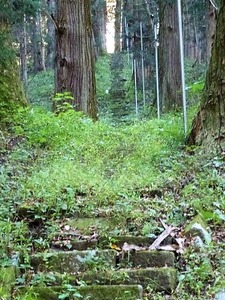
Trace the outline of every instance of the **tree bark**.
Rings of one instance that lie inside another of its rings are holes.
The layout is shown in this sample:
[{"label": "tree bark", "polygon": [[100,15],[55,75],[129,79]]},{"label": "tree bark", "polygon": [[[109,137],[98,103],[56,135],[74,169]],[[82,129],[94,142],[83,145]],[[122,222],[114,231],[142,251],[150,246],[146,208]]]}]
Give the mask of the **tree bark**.
[{"label": "tree bark", "polygon": [[215,9],[211,3],[212,2],[208,1],[207,20],[206,37],[207,49],[206,53],[208,62],[210,59],[210,58],[212,50],[212,46],[215,32],[216,24],[216,19],[215,17],[216,13]]},{"label": "tree bark", "polygon": [[92,19],[94,38],[95,42],[96,54],[97,57],[106,53],[107,53],[106,36],[106,32],[107,12],[106,1],[102,1],[94,0],[94,4],[92,4]]},{"label": "tree bark", "polygon": [[160,19],[159,36],[159,80],[160,84],[159,86],[161,103],[162,105],[162,110],[167,111],[176,109],[182,105],[181,88],[181,82],[180,59],[179,45],[178,28],[178,21],[177,6],[176,1],[168,1],[160,0],[159,5],[159,15]]},{"label": "tree bark", "polygon": [[48,10],[49,15],[47,21],[47,36],[46,59],[46,67],[51,69],[52,68],[54,67],[54,61],[55,43],[55,30],[54,23],[51,17],[49,17],[53,15],[54,15],[55,9],[55,0],[47,0],[47,4]]},{"label": "tree bark", "polygon": [[56,3],[56,23],[57,27],[56,34],[56,50],[55,89],[56,93],[72,92],[73,100],[68,101],[76,110],[81,111],[93,118],[95,121],[97,118],[96,88],[94,64],[94,58],[91,17],[90,10],[90,0],[76,1],[78,0],[58,0]]},{"label": "tree bark", "polygon": [[20,63],[21,75],[21,79],[22,79],[25,91],[26,91],[27,85],[27,48],[27,39],[26,22],[26,17],[24,14],[24,17],[22,29],[20,33]]},{"label": "tree bark", "polygon": [[33,23],[33,34],[32,38],[33,42],[33,54],[34,64],[33,69],[34,73],[37,73],[41,71],[45,70],[45,66],[44,47],[43,37],[42,28],[42,16],[40,11],[38,11],[37,15],[36,13],[36,18],[34,18]]},{"label": "tree bark", "polygon": [[225,27],[225,0],[221,0],[221,5],[218,16],[216,27],[215,40],[213,44],[212,53],[206,77],[203,99],[200,109],[193,123],[192,129],[188,139],[188,144],[206,144],[214,148],[217,144],[221,147],[225,147],[225,41],[224,37]]}]

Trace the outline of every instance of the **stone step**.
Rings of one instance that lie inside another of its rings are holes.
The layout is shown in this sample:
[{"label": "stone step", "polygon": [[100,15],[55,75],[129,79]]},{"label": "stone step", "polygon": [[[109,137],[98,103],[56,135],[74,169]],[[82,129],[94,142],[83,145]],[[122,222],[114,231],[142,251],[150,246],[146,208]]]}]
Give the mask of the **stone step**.
[{"label": "stone step", "polygon": [[118,259],[118,265],[121,267],[140,268],[155,267],[159,268],[160,267],[174,267],[174,262],[175,258],[174,253],[166,251],[152,251],[147,250],[143,251],[132,251],[123,253],[123,252],[120,253]]},{"label": "stone step", "polygon": [[[140,247],[144,247],[148,248],[154,241],[156,239],[147,237],[139,236],[132,236],[126,235],[116,236],[112,236],[109,238],[104,236],[100,236],[94,239],[89,238],[85,239],[78,237],[70,232],[68,233],[64,232],[57,235],[51,243],[51,248],[55,249],[72,250],[84,250],[96,248],[98,247],[104,249],[108,249],[112,243],[121,248],[124,243],[132,244]],[[171,243],[167,237],[163,244],[166,244],[166,242]]]},{"label": "stone step", "polygon": [[114,250],[106,249],[108,250],[90,250],[80,251],[76,250],[70,251],[47,252],[41,253],[31,256],[31,265],[35,272],[42,271],[51,271],[61,273],[65,272],[71,274],[78,272],[82,272],[98,268],[107,268],[114,269],[120,267],[131,268],[135,268],[139,267],[143,268],[148,267],[174,267],[174,260],[175,258],[173,252],[159,251],[154,250],[152,251],[146,250],[142,251],[138,251],[132,250],[128,252],[118,252]]},{"label": "stone step", "polygon": [[106,300],[143,300],[143,289],[141,285],[108,285],[100,286],[102,285],[89,286],[75,287],[68,285],[67,288],[58,286],[59,287],[33,287],[20,293],[22,294],[26,293],[26,299],[31,299],[28,294],[35,295],[35,300],[58,300],[60,295],[64,294],[65,296],[68,292],[68,297],[62,299],[71,299]]},{"label": "stone step", "polygon": [[[62,250],[66,251],[77,250],[81,250],[79,251],[98,248],[108,249],[112,243],[121,248],[122,248],[123,244],[125,243],[147,248],[156,240],[148,237],[138,236],[125,235],[117,236],[112,236],[108,238],[104,236],[99,236],[95,238],[91,239],[89,237],[85,238],[85,236],[77,237],[77,234],[68,233],[64,232],[66,233],[61,233],[56,235],[56,237],[52,240],[51,244],[51,248],[55,250]],[[172,237],[168,237],[160,244],[162,245],[172,244]]]},{"label": "stone step", "polygon": [[[79,285],[80,281],[81,282],[88,286],[109,286],[113,285],[117,286],[124,285],[141,285],[145,291],[148,288],[156,292],[164,292],[170,294],[175,290],[177,283],[177,270],[173,268],[163,267],[164,268],[126,269],[111,270],[109,269],[97,269],[89,271],[83,272],[78,272],[74,274],[66,274],[66,279],[67,283],[74,287]],[[62,286],[65,280],[65,274],[54,273],[52,272],[48,273],[44,272],[45,273],[38,273],[38,277],[47,278],[48,285],[55,286]],[[49,283],[48,278],[54,278],[54,280]]]},{"label": "stone step", "polygon": [[94,249],[98,247],[98,242],[100,242],[96,239],[92,240],[80,240],[79,238],[69,237],[64,236],[61,239],[52,241],[51,244],[51,249],[56,250],[62,250],[66,251],[77,250],[82,251],[90,249]]},{"label": "stone step", "polygon": [[[103,270],[105,271],[97,270],[91,271],[79,274],[79,280],[83,280],[86,284],[90,285],[94,284],[99,285],[108,285],[133,284],[131,285],[138,284],[142,285],[144,289],[149,288],[155,291],[160,292],[172,293],[175,289],[177,284],[177,270],[173,268],[164,267],[162,268],[156,268],[134,269],[120,269],[116,271],[110,270]],[[77,279],[77,275],[76,278],[71,277],[71,283],[75,283]]]},{"label": "stone step", "polygon": [[110,244],[111,243],[115,244],[119,247],[122,247],[124,243],[132,244],[141,247],[149,247],[155,240],[156,239],[142,236],[120,235],[118,236],[111,236],[110,239],[106,237],[101,237],[100,235],[99,242],[100,246],[104,248],[104,247],[108,247]]},{"label": "stone step", "polygon": [[73,274],[77,272],[84,272],[88,270],[92,270],[92,269],[101,267],[107,268],[116,267],[116,250],[91,250],[79,251],[75,250],[73,251],[67,251],[49,252],[39,253],[31,256],[31,265],[35,272],[51,271],[53,272]]}]

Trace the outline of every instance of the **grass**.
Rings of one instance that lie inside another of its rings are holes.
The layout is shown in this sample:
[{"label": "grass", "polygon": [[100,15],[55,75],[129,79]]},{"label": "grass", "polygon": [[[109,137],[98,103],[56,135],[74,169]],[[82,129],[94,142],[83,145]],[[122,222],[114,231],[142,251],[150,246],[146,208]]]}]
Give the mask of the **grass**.
[{"label": "grass", "polygon": [[[183,229],[195,215],[200,214],[207,223],[212,233],[213,241],[204,251],[197,252],[192,245],[187,248],[184,255],[176,260],[179,271],[179,286],[170,299],[211,299],[216,292],[224,288],[224,250],[223,239],[225,235],[223,228],[225,217],[225,181],[224,176],[225,164],[223,154],[209,151],[203,148],[185,146],[183,131],[182,117],[180,113],[164,115],[161,120],[148,120],[130,116],[128,123],[114,125],[104,118],[94,123],[83,115],[72,110],[56,115],[39,107],[46,106],[46,97],[51,97],[51,74],[40,75],[48,87],[39,94],[42,84],[34,79],[30,85],[33,89],[32,101],[40,106],[19,111],[13,123],[7,132],[0,132],[0,237],[1,266],[18,264],[18,252],[24,258],[19,263],[23,274],[16,279],[17,284],[26,286],[30,281],[29,277],[31,273],[28,255],[36,251],[48,249],[52,237],[59,230],[61,222],[69,217],[80,216],[95,218],[99,217],[116,220],[114,227],[101,228],[102,233],[110,237],[119,234],[126,234],[150,236],[158,236],[163,230],[160,220]],[[109,73],[103,82],[99,76],[98,94],[99,101],[108,101],[105,91],[112,82]],[[109,61],[103,59],[98,66],[100,74],[109,68]],[[166,299],[163,294],[153,294],[153,300]],[[189,121],[196,111],[192,108],[189,112]],[[33,300],[31,295],[27,299]],[[210,261],[211,267],[206,263]],[[196,91],[192,90],[194,96]]]},{"label": "grass", "polygon": [[[132,220],[132,227],[126,227],[118,225],[108,231],[107,235],[120,234],[129,234],[150,236],[159,234],[162,230],[159,218],[163,219],[166,223],[182,227],[198,212],[207,217],[213,230],[219,228],[224,217],[225,199],[224,195],[225,181],[222,173],[224,166],[223,157],[219,154],[205,154],[204,149],[190,149],[184,146],[184,142],[181,116],[169,114],[160,120],[143,121],[135,119],[127,125],[113,126],[103,120],[95,123],[81,114],[70,110],[57,116],[38,107],[20,111],[9,136],[4,132],[4,146],[1,155],[0,181],[1,187],[0,195],[1,221],[1,248],[3,253],[2,262],[10,265],[9,256],[16,251],[22,251],[26,258],[34,246],[38,249],[47,247],[53,233],[57,230],[57,220],[74,215],[112,217],[125,222]],[[209,290],[211,283],[219,276],[223,279],[217,258],[213,260],[214,270],[209,275],[195,253],[191,250],[185,254],[186,268],[179,292],[182,296],[177,295],[174,299],[185,299],[185,295],[191,293],[198,299]],[[37,232],[29,237],[29,230],[26,219],[20,219],[17,215],[20,207],[28,207],[35,212],[33,223],[44,224],[44,232],[48,231],[48,238],[43,239]],[[210,250],[212,256],[217,252],[222,254],[221,245],[215,243]],[[25,270],[29,267],[29,259],[23,263]],[[195,278],[200,278],[196,285]],[[161,299],[159,294],[155,299]]]},{"label": "grass", "polygon": [[[158,170],[158,162],[165,157],[172,155],[172,151],[182,144],[182,135],[180,131],[180,118],[172,117],[168,120],[142,122],[134,121],[134,124],[127,126],[119,126],[115,127],[103,122],[93,123],[89,120],[71,111],[58,117],[52,114],[38,113],[33,111],[24,116],[24,129],[20,126],[16,131],[22,135],[26,134],[28,145],[32,146],[39,145],[39,152],[43,148],[48,149],[48,154],[40,164],[34,166],[32,174],[24,185],[26,196],[26,190],[30,190],[39,197],[49,195],[48,200],[54,201],[64,188],[69,187],[74,190],[79,190],[88,194],[91,189],[98,201],[104,203],[109,196],[114,198],[121,194],[126,194],[138,187],[148,185],[154,185],[152,181],[160,181],[161,174]],[[44,169],[42,165],[44,162]]]}]

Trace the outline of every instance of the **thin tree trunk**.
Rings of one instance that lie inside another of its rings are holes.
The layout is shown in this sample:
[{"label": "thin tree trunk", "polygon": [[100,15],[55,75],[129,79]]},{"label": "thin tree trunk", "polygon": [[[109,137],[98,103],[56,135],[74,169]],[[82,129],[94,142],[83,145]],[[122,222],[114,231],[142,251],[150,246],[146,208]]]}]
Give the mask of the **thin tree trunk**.
[{"label": "thin tree trunk", "polygon": [[26,22],[26,17],[24,14],[24,17],[22,31],[20,34],[20,60],[21,74],[21,78],[23,82],[25,90],[26,90],[27,84],[27,39]]}]

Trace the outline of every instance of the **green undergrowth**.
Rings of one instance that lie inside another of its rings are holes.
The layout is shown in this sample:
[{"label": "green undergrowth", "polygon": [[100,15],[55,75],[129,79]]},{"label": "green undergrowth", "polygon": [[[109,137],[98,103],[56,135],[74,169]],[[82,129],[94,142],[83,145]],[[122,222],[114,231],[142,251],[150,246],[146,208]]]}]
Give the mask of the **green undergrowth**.
[{"label": "green undergrowth", "polygon": [[43,107],[49,110],[51,110],[52,106],[52,100],[54,93],[54,75],[52,70],[46,70],[48,71],[43,71],[36,74],[30,76],[29,78],[27,90],[27,94],[29,101],[32,105],[36,105],[40,107]]},{"label": "green undergrowth", "polygon": [[[52,107],[52,102],[54,95],[54,73],[52,69],[40,72],[36,74],[31,74],[29,77],[27,89],[27,96],[30,103],[34,106],[42,107],[50,111],[51,111]],[[96,63],[96,91],[97,95],[96,95],[100,112],[106,114],[109,102],[109,91],[111,87],[112,77],[110,70],[110,56],[105,55],[99,57]]]},{"label": "green undergrowth", "polygon": [[[225,185],[224,174],[225,166],[223,154],[211,153],[202,148],[184,146],[183,128],[181,115],[167,114],[160,120],[130,120],[129,124],[114,126],[103,120],[94,123],[82,114],[71,110],[57,115],[39,108],[30,108],[25,110],[20,110],[9,132],[0,132],[0,241],[1,263],[4,267],[18,264],[18,252],[23,258],[19,266],[23,273],[16,280],[17,284],[26,286],[29,282],[30,267],[29,262],[29,254],[41,250],[48,249],[50,241],[59,228],[65,217],[99,217],[117,220],[114,226],[102,228],[100,233],[109,237],[122,234],[157,237],[163,230],[160,218],[166,223],[181,227],[185,226],[194,215],[201,214],[213,232],[219,232],[214,238],[209,250],[209,259],[212,265],[210,269],[205,265],[204,254],[195,253],[190,247],[177,266],[180,272],[180,283],[175,294],[171,299],[189,299],[191,294],[193,299],[209,299],[216,290],[223,288],[224,276],[224,247],[221,240],[225,235],[222,226],[225,219]],[[164,299],[162,295],[155,294],[153,299]]]},{"label": "green undergrowth", "polygon": [[[14,128],[17,136],[24,137],[26,141],[25,145],[28,152],[32,149],[37,155],[37,161],[29,169],[30,176],[23,183],[23,197],[25,201],[30,198],[31,192],[36,198],[44,199],[46,204],[53,207],[68,204],[68,209],[74,209],[74,194],[82,194],[85,199],[95,199],[93,205],[97,207],[102,205],[113,204],[115,200],[130,196],[136,190],[141,187],[148,186],[154,188],[155,184],[162,181],[162,174],[159,170],[160,161],[169,157],[181,146],[183,141],[181,119],[172,115],[159,121],[154,120],[145,122],[135,121],[130,126],[113,126],[102,121],[94,123],[79,113],[75,113],[71,110],[58,116],[51,113],[47,113],[39,109],[34,109],[27,111],[21,111],[20,117],[23,123]],[[20,155],[16,151],[11,155]]]}]

